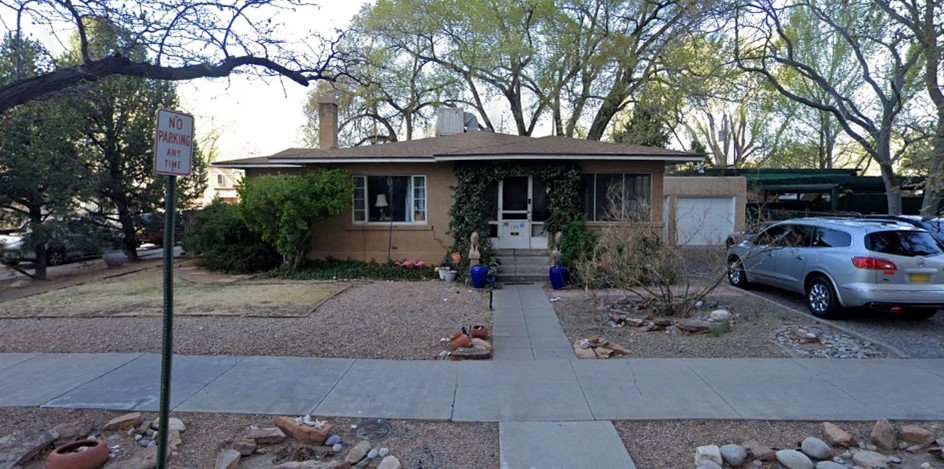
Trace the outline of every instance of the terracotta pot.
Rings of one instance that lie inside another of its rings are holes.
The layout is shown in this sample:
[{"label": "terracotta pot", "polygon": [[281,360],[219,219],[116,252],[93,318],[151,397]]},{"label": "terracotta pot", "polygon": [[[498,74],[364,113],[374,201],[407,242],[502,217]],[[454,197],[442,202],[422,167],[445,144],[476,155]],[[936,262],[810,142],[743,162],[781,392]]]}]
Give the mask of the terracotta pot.
[{"label": "terracotta pot", "polygon": [[[75,441],[59,446],[46,458],[46,469],[97,469],[103,466],[108,460],[108,448],[103,442],[93,439]],[[81,447],[86,447],[85,451],[75,451]]]},{"label": "terracotta pot", "polygon": [[450,339],[451,346],[454,349],[465,347],[470,347],[471,343],[469,336],[460,331],[454,334]]},{"label": "terracotta pot", "polygon": [[487,340],[490,334],[490,331],[488,327],[481,325],[473,325],[470,330],[472,338],[477,338]]}]

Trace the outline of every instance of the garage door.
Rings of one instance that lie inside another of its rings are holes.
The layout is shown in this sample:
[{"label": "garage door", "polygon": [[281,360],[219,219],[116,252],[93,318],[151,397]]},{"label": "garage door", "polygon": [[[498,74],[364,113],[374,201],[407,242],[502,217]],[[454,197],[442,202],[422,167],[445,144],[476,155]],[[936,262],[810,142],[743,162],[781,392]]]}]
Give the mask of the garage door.
[{"label": "garage door", "polygon": [[723,245],[727,235],[734,231],[735,223],[735,197],[678,197],[676,208],[676,222],[677,244],[682,245]]}]

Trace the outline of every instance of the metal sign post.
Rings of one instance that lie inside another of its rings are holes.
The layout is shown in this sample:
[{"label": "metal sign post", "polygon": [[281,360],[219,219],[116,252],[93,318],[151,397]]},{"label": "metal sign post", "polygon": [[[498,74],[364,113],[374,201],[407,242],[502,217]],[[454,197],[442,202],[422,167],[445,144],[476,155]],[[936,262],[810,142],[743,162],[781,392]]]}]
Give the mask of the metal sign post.
[{"label": "metal sign post", "polygon": [[157,123],[154,150],[154,168],[156,173],[168,176],[165,200],[163,274],[163,328],[159,422],[157,446],[157,469],[166,469],[168,457],[167,445],[168,435],[169,405],[171,385],[173,343],[173,262],[176,197],[176,176],[188,176],[192,170],[193,128],[193,116],[163,109],[157,112]]}]

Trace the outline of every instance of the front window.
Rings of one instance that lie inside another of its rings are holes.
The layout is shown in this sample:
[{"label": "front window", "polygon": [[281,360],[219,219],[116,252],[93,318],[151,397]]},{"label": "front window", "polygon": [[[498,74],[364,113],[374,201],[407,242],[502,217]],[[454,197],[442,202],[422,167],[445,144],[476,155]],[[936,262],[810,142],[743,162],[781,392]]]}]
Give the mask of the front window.
[{"label": "front window", "polygon": [[606,221],[633,218],[648,219],[650,213],[651,191],[651,174],[582,174],[581,178],[583,187],[583,201],[584,213],[589,221]]},{"label": "front window", "polygon": [[381,223],[398,222],[425,223],[427,215],[426,177],[421,175],[412,176],[355,176],[355,190],[353,204],[353,215],[355,223]]}]

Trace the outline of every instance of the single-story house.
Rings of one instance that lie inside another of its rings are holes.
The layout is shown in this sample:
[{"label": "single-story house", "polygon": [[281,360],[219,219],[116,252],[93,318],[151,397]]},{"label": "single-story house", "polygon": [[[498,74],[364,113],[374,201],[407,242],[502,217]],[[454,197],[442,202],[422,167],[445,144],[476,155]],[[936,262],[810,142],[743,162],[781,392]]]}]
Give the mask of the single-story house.
[{"label": "single-story house", "polygon": [[[450,213],[460,175],[468,168],[505,168],[503,177],[487,185],[473,202],[484,204],[488,212],[489,240],[494,249],[545,249],[548,245],[547,220],[554,215],[548,202],[557,188],[538,177],[543,167],[566,164],[579,171],[582,209],[591,227],[607,223],[609,209],[644,214],[660,231],[663,226],[663,175],[668,164],[702,161],[701,155],[644,146],[607,143],[554,136],[536,138],[465,129],[460,111],[456,121],[449,119],[453,113],[441,114],[437,137],[351,148],[337,148],[337,102],[332,98],[320,98],[319,103],[321,149],[291,148],[272,155],[214,163],[217,167],[244,169],[248,180],[266,174],[295,173],[305,168],[329,167],[345,169],[357,184],[349,210],[316,226],[309,257],[384,261],[410,259],[438,263],[455,242],[450,234]],[[621,194],[613,204],[613,189]]]}]

